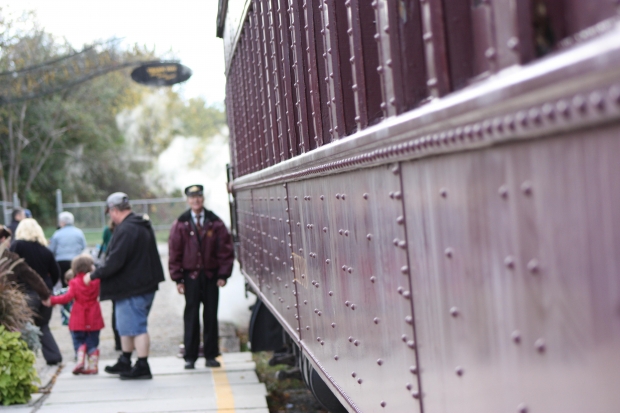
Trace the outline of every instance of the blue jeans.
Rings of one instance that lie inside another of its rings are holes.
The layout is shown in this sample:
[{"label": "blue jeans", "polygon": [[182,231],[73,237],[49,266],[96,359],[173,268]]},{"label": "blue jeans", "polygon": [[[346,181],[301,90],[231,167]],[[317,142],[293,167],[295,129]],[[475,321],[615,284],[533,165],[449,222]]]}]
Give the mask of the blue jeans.
[{"label": "blue jeans", "polygon": [[133,337],[147,333],[147,320],[156,292],[152,292],[115,301],[116,321],[116,327],[119,332],[120,336],[128,336]]},{"label": "blue jeans", "polygon": [[82,344],[86,344],[87,348],[88,355],[98,348],[100,331],[71,331],[71,334],[73,341],[75,351],[77,352],[79,348]]}]

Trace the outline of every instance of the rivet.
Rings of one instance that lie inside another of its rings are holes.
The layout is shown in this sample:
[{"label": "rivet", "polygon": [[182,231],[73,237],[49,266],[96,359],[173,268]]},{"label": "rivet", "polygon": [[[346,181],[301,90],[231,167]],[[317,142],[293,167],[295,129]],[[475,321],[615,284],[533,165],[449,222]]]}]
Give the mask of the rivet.
[{"label": "rivet", "polygon": [[386,402],[385,401],[381,401],[380,406],[381,404],[381,407],[385,408],[386,404]]},{"label": "rivet", "polygon": [[323,230],[324,233],[328,232],[327,231],[327,227],[324,227]]},{"label": "rivet", "polygon": [[408,274],[409,270],[408,266],[402,266],[401,269],[401,273],[406,274]]},{"label": "rivet", "polygon": [[402,193],[400,191],[396,191],[395,193],[394,191],[394,198],[400,200],[402,197]]},{"label": "rivet", "polygon": [[344,234],[344,230],[343,229],[339,229],[339,231],[338,231],[340,235],[343,235]]},{"label": "rivet", "polygon": [[404,217],[402,216],[398,216],[396,220],[396,222],[400,225],[402,225],[404,222]]},{"label": "rivet", "polygon": [[347,269],[346,265],[344,265],[340,268],[344,271],[348,270]]},{"label": "rivet", "polygon": [[368,193],[364,193],[363,196],[364,199],[367,200],[369,196]]},{"label": "rivet", "polygon": [[526,413],[528,412],[527,407],[525,404],[526,403],[521,403],[521,404],[517,406],[517,412],[520,413]]},{"label": "rivet", "polygon": [[445,252],[446,257],[451,258],[453,257],[453,254],[454,252],[452,248],[448,247],[447,249],[446,247],[444,254]]},{"label": "rivet", "polygon": [[357,374],[354,372],[353,371],[351,375],[353,378],[357,377]]},{"label": "rivet", "polygon": [[347,269],[348,273],[352,273],[353,270],[352,267],[348,267]]},{"label": "rivet", "polygon": [[408,342],[407,340],[407,346],[412,349],[416,348],[415,347],[415,342],[413,340],[409,340]]},{"label": "rivet", "polygon": [[375,283],[376,282],[376,278],[375,276],[371,276],[370,279],[371,283]]},{"label": "rivet", "polygon": [[375,324],[379,324],[380,320],[378,317],[375,317],[373,320],[373,321]]},{"label": "rivet", "polygon": [[458,317],[460,313],[458,308],[456,307],[451,307],[450,310],[450,314],[454,317]]},{"label": "rivet", "polygon": [[522,192],[526,195],[531,195],[532,191],[532,185],[531,181],[524,181],[521,186],[521,188]]},{"label": "rivet", "polygon": [[413,324],[413,318],[410,316],[406,316],[405,318],[405,322],[408,324]]},{"label": "rivet", "polygon": [[359,346],[360,343],[359,340],[356,340],[352,343],[356,346]]},{"label": "rivet", "polygon": [[368,233],[366,237],[369,242],[372,238],[372,234],[369,233],[369,235]]},{"label": "rivet", "polygon": [[457,366],[455,369],[455,372],[459,377],[463,375],[464,374],[464,370],[461,366]]},{"label": "rivet", "polygon": [[344,235],[347,236],[349,236],[349,232],[347,229],[345,232],[344,230]]},{"label": "rivet", "polygon": [[511,337],[514,343],[515,342],[516,344],[520,344],[521,340],[521,334],[519,330],[516,330],[512,332]]},{"label": "rivet", "polygon": [[512,51],[516,50],[519,44],[519,41],[517,37],[512,37],[507,41],[507,45]]},{"label": "rivet", "polygon": [[405,249],[407,245],[406,241],[402,240],[398,243],[398,245],[401,249]]},{"label": "rivet", "polygon": [[440,195],[444,198],[446,198],[448,193],[447,190],[448,189],[442,188],[440,190]]},{"label": "rivet", "polygon": [[349,342],[353,342],[353,337],[351,336],[349,336],[348,339]]},{"label": "rivet", "polygon": [[379,366],[383,365],[383,361],[382,359],[378,359],[377,362],[377,363]]},{"label": "rivet", "polygon": [[417,366],[410,366],[409,370],[412,374],[417,375],[418,371]]},{"label": "rivet", "polygon": [[361,378],[356,381],[360,384],[362,384],[362,379]]},{"label": "rivet", "polygon": [[346,300],[348,301],[345,301],[345,306],[348,307],[350,306],[350,301]]},{"label": "rivet", "polygon": [[334,196],[336,196],[336,199],[340,199],[340,194],[338,193]]},{"label": "rivet", "polygon": [[356,306],[355,304],[351,304],[351,309],[354,310],[355,310]]},{"label": "rivet", "polygon": [[562,114],[565,118],[569,118],[571,114],[570,112],[570,108],[568,104],[565,100],[561,100],[556,103],[556,108],[558,112]]},{"label": "rivet", "polygon": [[512,256],[508,256],[504,259],[504,263],[507,268],[513,269],[514,267],[514,259]]},{"label": "rivet", "polygon": [[340,356],[336,355],[334,356],[334,360],[338,361],[339,357]]},{"label": "rivet", "polygon": [[404,290],[405,289],[401,286],[400,285],[397,289],[397,292],[402,295],[402,294]]},{"label": "rivet", "polygon": [[527,266],[528,270],[532,273],[537,273],[539,270],[539,265],[538,260],[534,259],[530,260]]},{"label": "rivet", "polygon": [[329,296],[333,296],[333,291],[329,291],[328,294]]},{"label": "rivet", "polygon": [[578,95],[574,97],[572,101],[573,105],[576,109],[582,113],[585,113],[587,107],[585,99],[580,95]]},{"label": "rivet", "polygon": [[535,347],[539,353],[544,353],[546,350],[546,344],[544,339],[541,338],[535,341]]},{"label": "rivet", "polygon": [[498,190],[498,194],[503,198],[506,199],[508,196],[508,189],[506,185],[501,185]]},{"label": "rivet", "polygon": [[320,316],[322,315],[322,312],[320,311],[318,311],[317,315]]},{"label": "rivet", "polygon": [[389,194],[389,197],[392,199],[394,199],[394,193],[392,190]]},{"label": "rivet", "polygon": [[306,326],[306,330],[310,330],[310,326]]},{"label": "rivet", "polygon": [[400,240],[398,238],[394,238],[392,242],[394,246],[398,246]]},{"label": "rivet", "polygon": [[325,262],[326,264],[330,264],[331,260],[330,262],[330,259],[326,259]]},{"label": "rivet", "polygon": [[415,391],[411,393],[412,397],[415,399],[419,399],[420,396],[418,391]]}]

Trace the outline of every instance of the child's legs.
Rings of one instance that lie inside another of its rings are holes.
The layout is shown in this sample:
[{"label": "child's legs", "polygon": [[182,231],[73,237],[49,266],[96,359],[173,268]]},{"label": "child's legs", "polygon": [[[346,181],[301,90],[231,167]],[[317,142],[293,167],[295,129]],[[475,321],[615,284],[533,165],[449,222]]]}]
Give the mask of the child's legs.
[{"label": "child's legs", "polygon": [[71,334],[75,351],[77,353],[79,348],[81,345],[86,343],[86,337],[88,333],[84,331],[71,331]]},{"label": "child's legs", "polygon": [[91,354],[93,352],[98,348],[99,342],[100,331],[88,331],[90,332],[86,332],[85,342],[87,346],[87,354]]}]

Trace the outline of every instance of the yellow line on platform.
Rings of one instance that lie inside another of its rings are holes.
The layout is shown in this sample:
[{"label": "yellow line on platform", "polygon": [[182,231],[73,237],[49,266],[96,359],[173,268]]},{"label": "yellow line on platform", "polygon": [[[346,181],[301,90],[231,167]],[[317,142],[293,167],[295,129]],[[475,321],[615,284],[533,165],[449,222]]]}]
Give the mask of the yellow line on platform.
[{"label": "yellow line on platform", "polygon": [[213,378],[215,389],[217,408],[218,412],[235,411],[234,398],[226,372],[224,362],[220,358],[221,367],[219,368],[212,369]]}]

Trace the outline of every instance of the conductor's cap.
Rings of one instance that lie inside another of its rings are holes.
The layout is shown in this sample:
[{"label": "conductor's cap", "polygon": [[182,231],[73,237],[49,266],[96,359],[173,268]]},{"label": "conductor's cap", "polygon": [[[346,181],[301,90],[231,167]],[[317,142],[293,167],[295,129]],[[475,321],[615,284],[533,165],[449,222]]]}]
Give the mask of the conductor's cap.
[{"label": "conductor's cap", "polygon": [[185,195],[189,197],[190,196],[203,196],[203,185],[192,185],[185,188]]}]

